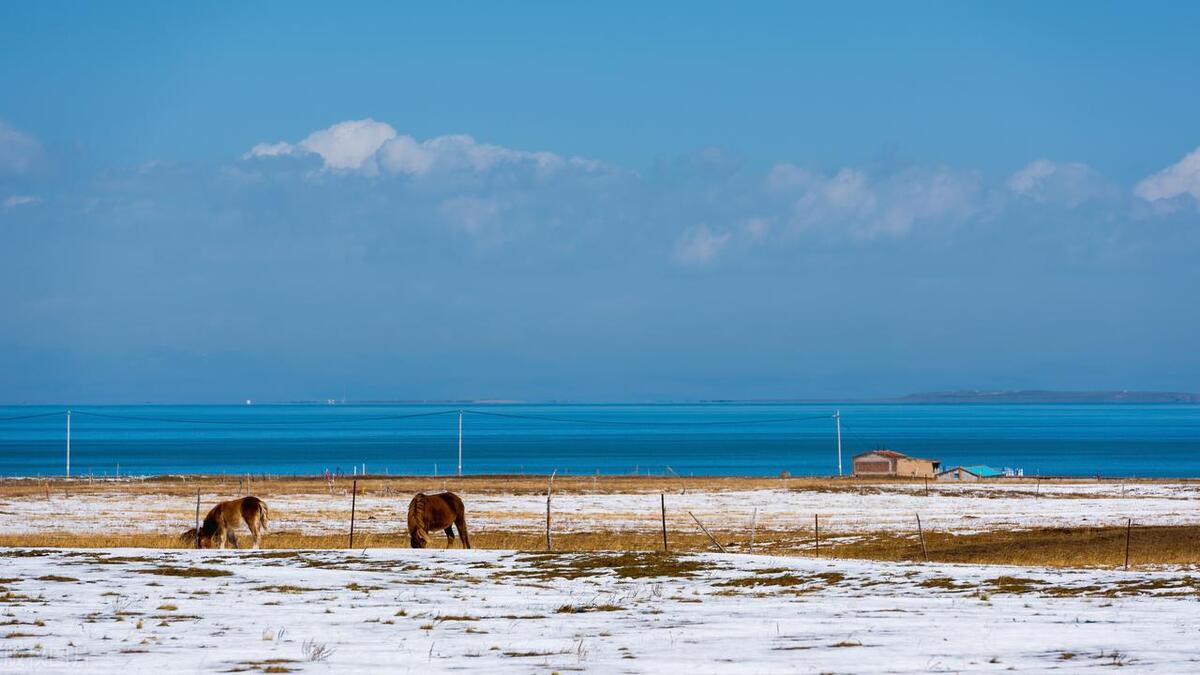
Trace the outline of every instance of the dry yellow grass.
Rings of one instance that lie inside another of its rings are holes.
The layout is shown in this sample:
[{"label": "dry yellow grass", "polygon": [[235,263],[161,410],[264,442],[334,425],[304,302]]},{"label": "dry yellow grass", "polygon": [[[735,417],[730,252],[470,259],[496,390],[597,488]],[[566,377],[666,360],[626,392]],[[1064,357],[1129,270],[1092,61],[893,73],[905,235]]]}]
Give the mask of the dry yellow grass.
[{"label": "dry yellow grass", "polygon": [[[1124,563],[1124,528],[1037,529],[960,534],[931,531],[926,533],[930,559],[943,562],[1000,563],[1057,566],[1116,566]],[[206,495],[252,493],[266,498],[287,495],[328,495],[331,487],[320,477],[183,476],[133,480],[0,480],[0,498],[35,498],[45,494],[73,496],[143,494],[187,497],[199,490]],[[894,481],[817,478],[594,476],[557,476],[554,482],[555,493],[601,493],[712,492],[725,490],[790,489],[863,492],[914,481],[899,479]],[[357,479],[360,494],[393,495],[402,500],[414,492],[441,489],[473,494],[544,495],[546,476],[503,476],[403,477],[371,476]],[[0,547],[179,548],[187,546],[172,534],[118,534],[92,531],[61,533],[0,534]],[[821,555],[896,561],[922,559],[919,542],[913,532],[842,533],[822,531]],[[1131,564],[1200,564],[1200,527],[1148,526],[1133,529]],[[650,526],[643,530],[597,528],[589,531],[554,533],[554,549],[561,551],[649,551],[662,549],[661,532]],[[813,555],[812,529],[800,528],[789,530],[758,530],[754,552],[783,555]],[[474,531],[471,542],[478,548],[533,551],[546,549],[544,533],[526,529],[518,531]],[[348,546],[346,534],[314,535],[283,531],[269,533],[263,543],[267,549],[336,549]],[[672,551],[699,551],[715,549],[706,536],[695,528],[673,525],[668,540]],[[355,549],[408,547],[407,534],[396,533],[356,532]],[[749,533],[744,527],[720,529],[720,523],[708,523],[715,537],[731,551],[747,552]],[[1092,479],[1043,481],[1043,484],[1096,484]],[[339,478],[332,488],[341,495],[351,486],[351,479]],[[433,546],[441,546],[444,540],[434,536]],[[1022,482],[1032,486],[1034,478]],[[1171,483],[1192,482],[1172,479]]]},{"label": "dry yellow grass", "polygon": [[[932,562],[1023,565],[1061,567],[1116,567],[1124,564],[1125,528],[1050,528],[965,534],[926,532],[926,545]],[[1156,526],[1133,528],[1130,549],[1130,565],[1200,565],[1200,526]],[[889,561],[922,561],[921,545],[914,533],[882,533],[844,535],[822,532],[820,556]],[[153,534],[64,533],[0,535],[0,547],[110,548],[114,547],[187,548],[176,536]],[[661,532],[614,531],[567,532],[553,535],[554,550],[570,552],[618,552],[662,550]],[[753,553],[792,556],[813,556],[812,530],[769,530],[758,532]],[[344,549],[348,545],[347,535],[309,535],[293,532],[278,532],[264,537],[263,546],[267,550]],[[545,550],[545,534],[530,532],[481,532],[471,536],[475,548],[532,551]],[[704,534],[698,531],[670,531],[669,548],[677,552],[711,551],[716,549]],[[355,548],[408,548],[407,534],[355,533]],[[719,530],[712,533],[730,552],[750,552],[747,531]],[[442,548],[445,538],[433,537],[433,548]]]},{"label": "dry yellow grass", "polygon": [[[1122,527],[1079,527],[1075,528],[1040,528],[1012,531],[995,531],[967,534],[926,532],[926,545],[931,561],[948,562],[1073,567],[1112,567],[1124,565],[1126,529]],[[1167,564],[1189,565],[1200,563],[1200,526],[1149,526],[1133,528],[1130,532],[1130,565]],[[831,555],[882,560],[922,560],[920,542],[915,534],[883,533],[845,543],[833,542],[829,549]]]},{"label": "dry yellow grass", "polygon": [[[330,486],[322,477],[232,476],[189,475],[156,477],[144,479],[0,479],[0,497],[43,496],[48,490],[52,495],[137,494],[190,495],[196,492],[233,494],[241,491],[262,496],[283,495],[329,494]],[[573,476],[557,475],[554,480],[554,492],[612,493],[617,492],[754,489],[827,485],[837,482],[830,479],[814,478],[705,477],[691,478],[639,476]],[[393,476],[341,477],[333,481],[332,488],[337,492],[347,491],[356,480],[360,493],[408,494],[435,489],[484,494],[545,494],[548,476],[532,475],[481,475],[458,477],[413,476]]]},{"label": "dry yellow grass", "polygon": [[[239,490],[264,497],[280,495],[329,494],[329,486],[322,477],[284,476],[189,475],[185,476],[162,476],[143,479],[0,479],[0,497],[37,496],[48,492],[54,495],[135,494],[192,495],[198,490],[207,494],[236,494]],[[702,477],[599,475],[559,475],[554,480],[555,493],[597,493],[707,491],[769,489],[792,489],[858,492],[877,486],[922,484],[920,480],[905,479],[802,477]],[[525,495],[545,493],[548,477],[543,475],[480,475],[459,477],[411,476],[371,476],[359,478],[342,477],[335,480],[332,488],[339,493],[349,489],[355,479],[361,494],[405,494],[440,489],[478,494],[502,494]],[[1181,484],[1200,482],[1200,479],[1132,479],[1124,481],[1085,479],[1041,479],[1042,486],[1070,485],[1170,483]],[[1001,481],[1005,485],[1035,485],[1039,480],[1028,478]],[[940,484],[929,483],[936,490]]]}]

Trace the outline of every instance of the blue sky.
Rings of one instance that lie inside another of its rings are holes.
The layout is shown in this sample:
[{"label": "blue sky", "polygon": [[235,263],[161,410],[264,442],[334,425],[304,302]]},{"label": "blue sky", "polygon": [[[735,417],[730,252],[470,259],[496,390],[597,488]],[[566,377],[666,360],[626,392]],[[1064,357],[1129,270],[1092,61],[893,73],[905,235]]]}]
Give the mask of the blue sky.
[{"label": "blue sky", "polygon": [[1197,253],[1200,247],[1200,8],[1190,3],[928,3],[571,5],[564,3],[329,6],[313,3],[5,3],[0,12],[0,402],[218,401],[327,398],[500,398],[596,400],[870,396],[949,388],[1059,388],[1200,389]]}]

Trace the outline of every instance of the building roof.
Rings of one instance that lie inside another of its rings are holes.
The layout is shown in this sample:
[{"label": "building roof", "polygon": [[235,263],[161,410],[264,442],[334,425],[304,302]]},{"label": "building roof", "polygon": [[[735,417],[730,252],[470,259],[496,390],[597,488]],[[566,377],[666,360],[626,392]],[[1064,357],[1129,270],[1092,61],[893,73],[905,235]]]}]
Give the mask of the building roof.
[{"label": "building roof", "polygon": [[937,464],[941,462],[938,460],[926,458],[912,457],[899,452],[888,449],[878,449],[861,453],[854,455],[852,459],[856,459],[871,455],[877,455],[894,459],[909,459],[915,461],[929,462]]},{"label": "building roof", "polygon": [[944,469],[938,475],[949,473],[956,471],[966,471],[978,477],[998,477],[1003,475],[1003,471],[983,465],[972,465],[970,466],[956,466]]},{"label": "building roof", "polygon": [[878,449],[865,452],[854,455],[853,459],[855,459],[869,455],[878,455],[891,458],[904,458],[908,455],[887,449]]}]

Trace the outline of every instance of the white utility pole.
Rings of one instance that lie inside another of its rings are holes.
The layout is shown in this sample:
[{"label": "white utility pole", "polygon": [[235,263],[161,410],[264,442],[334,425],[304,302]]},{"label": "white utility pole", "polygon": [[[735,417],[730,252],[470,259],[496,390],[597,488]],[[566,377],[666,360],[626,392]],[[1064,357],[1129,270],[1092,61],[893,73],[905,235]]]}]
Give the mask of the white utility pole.
[{"label": "white utility pole", "polygon": [[66,476],[70,477],[71,473],[70,462],[70,449],[71,427],[71,412],[69,409],[66,413]]},{"label": "white utility pole", "polygon": [[463,414],[463,410],[458,410],[458,454],[457,475],[462,477],[462,436]]},{"label": "white utility pole", "polygon": [[837,450],[838,472],[839,477],[843,475],[842,452],[842,445],[840,421],[840,410],[837,410],[833,416],[836,422],[837,436]]}]

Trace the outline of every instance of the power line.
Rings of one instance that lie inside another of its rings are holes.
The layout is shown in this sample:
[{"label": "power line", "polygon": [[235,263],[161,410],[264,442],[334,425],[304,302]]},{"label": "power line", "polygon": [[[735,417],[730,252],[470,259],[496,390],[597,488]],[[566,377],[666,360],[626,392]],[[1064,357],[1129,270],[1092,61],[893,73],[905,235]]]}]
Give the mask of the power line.
[{"label": "power line", "polygon": [[[667,426],[672,427],[701,426],[736,426],[783,423],[832,419],[833,415],[794,416],[770,418],[723,420],[631,420],[587,419],[530,414],[506,413],[469,409],[455,410],[449,409],[420,413],[358,417],[339,417],[330,419],[248,420],[220,419],[194,419],[116,414],[76,410],[70,411],[73,415],[104,419],[136,421],[175,424],[201,424],[235,426],[301,426],[397,420],[431,417],[453,414],[466,414],[499,418],[519,419],[598,426],[647,427]],[[0,417],[0,422],[52,417],[67,414],[66,410],[19,416]]]},{"label": "power line", "polygon": [[464,413],[484,416],[535,420],[593,425],[647,426],[728,426],[762,424],[831,419],[833,415],[806,416],[754,419],[703,421],[658,421],[592,420],[536,415],[491,412],[467,409]]},{"label": "power line", "polygon": [[109,414],[74,410],[72,414],[108,419],[186,424],[252,425],[295,426],[303,426],[317,424],[354,423],[360,422],[390,420],[398,420],[443,415],[458,412],[454,410],[446,410],[422,413],[399,415],[386,415],[352,418],[321,419],[305,420],[243,420],[185,419]]},{"label": "power line", "polygon": [[15,422],[19,419],[36,419],[42,417],[52,417],[59,416],[59,414],[66,414],[68,411],[55,411],[53,412],[45,412],[34,414],[19,414],[19,416],[13,417],[0,417],[0,422]]}]

